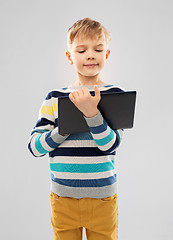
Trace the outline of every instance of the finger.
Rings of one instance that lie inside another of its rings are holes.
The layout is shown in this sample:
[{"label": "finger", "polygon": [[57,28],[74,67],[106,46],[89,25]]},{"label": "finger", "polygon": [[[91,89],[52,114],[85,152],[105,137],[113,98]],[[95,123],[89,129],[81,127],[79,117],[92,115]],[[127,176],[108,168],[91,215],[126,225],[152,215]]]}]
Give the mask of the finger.
[{"label": "finger", "polygon": [[87,87],[83,87],[82,90],[83,88],[83,92],[86,96],[90,96],[90,93]]},{"label": "finger", "polygon": [[94,88],[95,92],[95,96],[96,98],[100,98],[100,91],[97,85],[95,85]]},{"label": "finger", "polygon": [[83,89],[81,88],[79,89],[78,90],[79,95],[84,95]]},{"label": "finger", "polygon": [[74,93],[70,93],[69,95],[69,99],[73,102],[75,101],[73,94]]},{"label": "finger", "polygon": [[77,91],[73,91],[72,94],[73,94],[73,98],[76,100],[77,100],[79,96],[79,92]]}]

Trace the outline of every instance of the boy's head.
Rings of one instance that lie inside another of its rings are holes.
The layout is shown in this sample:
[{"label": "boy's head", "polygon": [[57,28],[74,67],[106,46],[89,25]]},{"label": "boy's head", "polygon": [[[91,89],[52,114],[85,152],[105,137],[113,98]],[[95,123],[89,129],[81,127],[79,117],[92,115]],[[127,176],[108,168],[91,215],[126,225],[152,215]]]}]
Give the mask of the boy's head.
[{"label": "boy's head", "polygon": [[85,18],[80,20],[79,20],[73,24],[73,26],[68,29],[67,44],[68,49],[70,50],[71,46],[75,40],[80,39],[84,39],[88,38],[95,39],[93,38],[98,39],[103,36],[104,36],[107,48],[109,44],[109,42],[111,39],[111,35],[109,31],[97,21],[93,20],[90,18]]},{"label": "boy's head", "polygon": [[74,65],[79,76],[83,76],[92,77],[98,75],[106,62],[111,51],[108,49],[109,43],[111,39],[111,34],[98,22],[89,18],[85,18],[77,21],[73,25],[73,26],[68,29],[68,33],[67,44],[68,50],[66,53],[69,63]]}]

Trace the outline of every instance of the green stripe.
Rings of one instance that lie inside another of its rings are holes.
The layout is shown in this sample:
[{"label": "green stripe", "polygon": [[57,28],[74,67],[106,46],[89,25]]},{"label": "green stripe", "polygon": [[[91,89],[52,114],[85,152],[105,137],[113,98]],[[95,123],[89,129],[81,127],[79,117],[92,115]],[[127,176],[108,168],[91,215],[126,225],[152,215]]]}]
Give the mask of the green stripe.
[{"label": "green stripe", "polygon": [[38,152],[42,154],[45,154],[49,152],[50,151],[45,150],[42,146],[40,142],[40,137],[41,139],[42,134],[40,134],[36,136],[35,141],[35,146]]},{"label": "green stripe", "polygon": [[96,140],[98,139],[94,139],[94,140],[98,146],[102,146],[107,144],[108,143],[114,138],[115,134],[115,133],[111,128],[111,131],[109,135],[102,139]]},{"label": "green stripe", "polygon": [[114,169],[114,162],[112,159],[110,162],[94,164],[77,164],[59,163],[50,163],[50,169],[51,171],[62,172],[81,173],[85,173],[98,172],[102,172],[112,170]]}]

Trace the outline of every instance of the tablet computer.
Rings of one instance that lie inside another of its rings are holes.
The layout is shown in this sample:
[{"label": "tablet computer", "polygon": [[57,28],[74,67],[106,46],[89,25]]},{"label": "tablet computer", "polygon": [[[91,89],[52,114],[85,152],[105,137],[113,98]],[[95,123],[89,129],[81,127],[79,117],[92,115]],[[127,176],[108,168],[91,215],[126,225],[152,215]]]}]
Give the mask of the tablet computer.
[{"label": "tablet computer", "polygon": [[[98,109],[99,109],[103,117],[107,123],[113,130],[118,129],[125,129],[133,127],[134,119],[135,108],[136,96],[136,91],[125,91],[127,92],[105,93],[101,93],[101,99],[98,105]],[[64,97],[58,97],[58,125],[60,134],[68,134],[84,132],[89,132],[90,130],[87,124],[82,112],[72,103],[68,96]]]}]

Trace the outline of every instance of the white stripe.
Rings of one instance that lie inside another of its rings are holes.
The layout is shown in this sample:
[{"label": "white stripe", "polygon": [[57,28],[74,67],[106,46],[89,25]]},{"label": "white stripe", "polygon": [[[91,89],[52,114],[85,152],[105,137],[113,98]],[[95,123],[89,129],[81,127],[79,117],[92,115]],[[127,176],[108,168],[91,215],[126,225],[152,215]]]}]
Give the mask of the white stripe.
[{"label": "white stripe", "polygon": [[110,134],[111,130],[111,129],[107,124],[107,128],[104,132],[96,134],[92,133],[94,139],[102,139],[106,137]]},{"label": "white stripe", "polygon": [[64,147],[62,148],[67,147],[75,147],[73,148],[78,147],[96,147],[96,142],[95,144],[94,140],[68,140],[68,139],[62,143],[59,147]]},{"label": "white stripe", "polygon": [[102,146],[98,146],[100,145],[97,146],[103,151],[106,151],[112,147],[116,140],[116,134],[115,134],[112,140],[108,143]]},{"label": "white stripe", "polygon": [[58,104],[58,99],[59,98],[55,97],[50,98],[52,99],[52,103],[54,104]]},{"label": "white stripe", "polygon": [[40,130],[38,129],[43,130],[49,130],[49,131],[54,129],[54,126],[49,124],[47,125],[36,127],[34,129],[33,128],[31,132],[36,130]]},{"label": "white stripe", "polygon": [[74,148],[81,147],[99,147],[102,151],[106,151],[106,150],[110,149],[116,140],[116,134],[115,134],[113,139],[108,143],[102,146],[98,146],[95,142],[94,140],[68,140],[68,139],[61,143],[62,144],[58,147],[61,148],[70,147]]},{"label": "white stripe", "polygon": [[[120,86],[116,86],[115,85],[108,87],[104,87],[105,90],[108,90],[112,88],[118,88],[124,91],[122,87]],[[109,83],[108,85],[110,85]]]},{"label": "white stripe", "polygon": [[104,163],[109,161],[114,160],[115,156],[113,155],[109,155],[111,156],[96,156],[92,157],[94,156],[88,157],[89,156],[85,157],[71,156],[56,156],[52,158],[52,157],[49,158],[49,162],[52,163],[61,163],[78,164],[91,164]]},{"label": "white stripe", "polygon": [[32,152],[33,152],[35,156],[41,156],[44,155],[39,152],[37,150],[35,146],[35,139],[37,135],[38,134],[33,134],[30,141],[30,146],[32,150]]},{"label": "white stripe", "polygon": [[119,130],[117,130],[120,136],[120,142],[116,147],[116,148],[109,153],[111,153],[115,151],[116,149],[117,151],[117,149],[119,146],[122,140],[123,132],[121,129]]},{"label": "white stripe", "polygon": [[57,104],[58,106],[58,98],[52,97],[51,99],[45,100],[44,101],[40,109],[40,111],[43,106],[47,106],[51,107],[53,104]]},{"label": "white stripe", "polygon": [[[58,89],[53,89],[50,91],[49,92],[49,93],[54,91],[62,93],[69,93],[75,90],[77,90],[80,88],[72,88],[72,85],[71,85],[66,88],[68,89],[64,89],[66,90],[60,88]],[[99,86],[99,90],[102,91],[106,91],[113,88],[119,88],[123,90],[122,87],[113,85],[113,86],[107,87],[103,86]],[[94,85],[92,89],[89,89],[89,91],[94,91]],[[56,101],[58,97],[51,97],[51,99],[56,99]],[[105,83],[105,85],[112,85],[112,84]]]},{"label": "white stripe", "polygon": [[40,142],[42,146],[45,150],[50,151],[54,150],[54,148],[52,148],[49,146],[45,140],[45,135],[48,133],[43,133],[41,137],[40,138]]},{"label": "white stripe", "polygon": [[[58,98],[51,97],[53,98],[46,100],[45,99],[40,109],[41,112],[41,108],[44,106],[48,106],[50,107],[54,104],[57,104],[58,106]],[[53,111],[54,113],[54,118],[53,119],[58,117],[58,111]],[[39,112],[40,116],[39,114],[39,119],[41,115],[48,116],[49,118],[49,116],[53,117],[50,115],[44,114]]]},{"label": "white stripe", "polygon": [[[46,101],[46,98],[43,102],[42,106],[40,107],[46,106],[52,106],[52,97],[51,99],[47,99]],[[42,108],[40,108],[40,109],[41,109]]]},{"label": "white stripe", "polygon": [[40,112],[39,115],[39,116],[38,120],[42,118],[45,118],[53,122],[55,121],[55,117],[51,115],[47,114],[44,114]]},{"label": "white stripe", "polygon": [[120,128],[119,130],[117,130],[120,136],[120,137],[122,141],[123,136],[123,132]]},{"label": "white stripe", "polygon": [[51,133],[51,137],[54,142],[57,143],[61,144],[62,143],[62,139],[65,138],[63,136],[58,134],[58,127],[57,127],[53,129]]},{"label": "white stripe", "polygon": [[54,111],[54,121],[55,123],[55,119],[59,118],[58,117],[58,111]]},{"label": "white stripe", "polygon": [[57,91],[61,93],[69,93],[70,91],[71,90],[67,88],[66,90],[62,89],[54,89],[49,92],[56,91]]},{"label": "white stripe", "polygon": [[[99,86],[99,90],[101,91],[105,91],[110,89],[113,88],[119,88],[123,90],[120,86],[117,86],[113,85],[114,86],[107,87],[103,86]],[[78,90],[79,89],[78,85],[77,87],[75,87],[71,85],[67,87],[69,87],[69,90],[68,91]],[[90,92],[91,91],[94,91],[94,87],[93,85],[92,89],[88,88]],[[105,83],[105,85],[112,85],[112,84]],[[57,91],[61,91],[63,90],[59,90]]]},{"label": "white stripe", "polygon": [[113,175],[117,173],[116,172],[115,170],[109,170],[111,171],[101,172],[97,173],[97,172],[93,174],[94,173],[73,173],[59,172],[51,171],[54,175],[55,178],[70,179],[96,179],[105,178],[113,176]]}]

